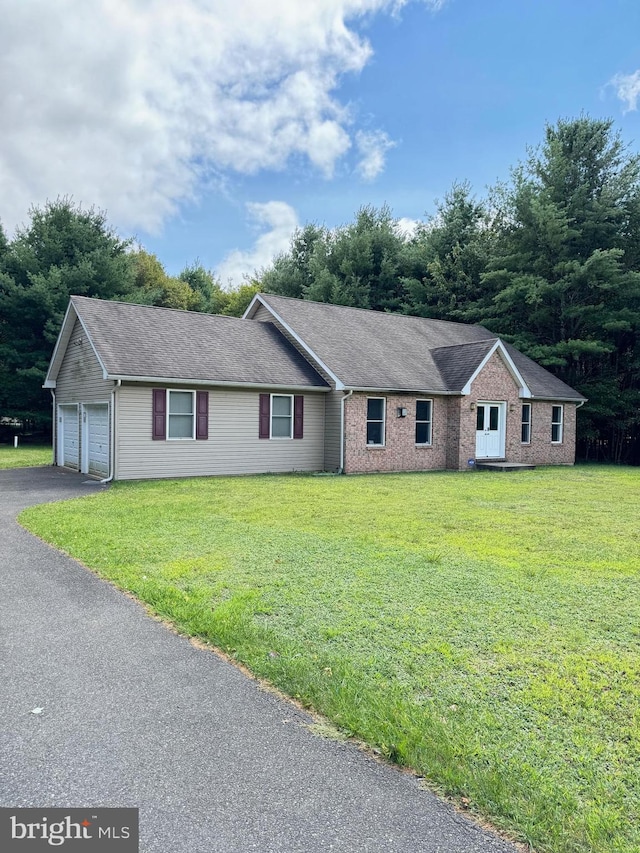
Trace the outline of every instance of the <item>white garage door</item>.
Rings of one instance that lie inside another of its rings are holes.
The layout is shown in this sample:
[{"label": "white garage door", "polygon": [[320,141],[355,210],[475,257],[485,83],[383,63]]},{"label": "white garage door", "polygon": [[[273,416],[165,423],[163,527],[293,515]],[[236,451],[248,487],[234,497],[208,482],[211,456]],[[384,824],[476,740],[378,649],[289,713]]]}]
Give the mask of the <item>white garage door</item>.
[{"label": "white garage door", "polygon": [[77,469],[79,466],[79,437],[78,408],[74,404],[73,406],[61,405],[58,409],[58,454],[57,459],[58,465]]},{"label": "white garage door", "polygon": [[83,465],[83,472],[106,478],[109,474],[109,428],[108,405],[88,405],[84,406],[85,417]]}]

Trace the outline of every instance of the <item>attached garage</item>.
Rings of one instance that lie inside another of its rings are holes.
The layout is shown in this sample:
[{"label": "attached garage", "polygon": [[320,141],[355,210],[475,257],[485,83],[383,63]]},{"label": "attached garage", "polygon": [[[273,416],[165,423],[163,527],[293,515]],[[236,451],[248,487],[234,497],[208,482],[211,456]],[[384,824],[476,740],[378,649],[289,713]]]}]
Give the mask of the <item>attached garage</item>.
[{"label": "attached garage", "polygon": [[88,404],[83,406],[82,459],[82,472],[88,474],[105,478],[109,476],[109,409],[108,404]]},{"label": "attached garage", "polygon": [[57,461],[58,465],[75,469],[79,469],[79,430],[78,407],[75,403],[74,405],[60,405],[58,408],[58,448]]}]

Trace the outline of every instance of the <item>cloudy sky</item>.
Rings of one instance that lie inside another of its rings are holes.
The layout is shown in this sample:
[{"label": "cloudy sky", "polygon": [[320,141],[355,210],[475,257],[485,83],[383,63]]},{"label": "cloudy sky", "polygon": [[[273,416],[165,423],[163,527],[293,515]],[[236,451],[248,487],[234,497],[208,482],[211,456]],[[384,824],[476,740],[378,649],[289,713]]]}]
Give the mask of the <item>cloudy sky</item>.
[{"label": "cloudy sky", "polygon": [[611,117],[632,151],[640,151],[640,2],[633,0],[227,0],[0,0],[0,219],[8,233],[27,220],[29,206],[64,195],[103,209],[122,235],[133,235],[174,274],[197,258],[225,281],[237,283],[285,247],[295,226],[311,221],[333,226],[349,222],[360,205],[387,203],[407,224],[428,214],[455,181],[469,180],[479,195],[526,155],[526,147],[540,142],[545,123],[582,114]]}]

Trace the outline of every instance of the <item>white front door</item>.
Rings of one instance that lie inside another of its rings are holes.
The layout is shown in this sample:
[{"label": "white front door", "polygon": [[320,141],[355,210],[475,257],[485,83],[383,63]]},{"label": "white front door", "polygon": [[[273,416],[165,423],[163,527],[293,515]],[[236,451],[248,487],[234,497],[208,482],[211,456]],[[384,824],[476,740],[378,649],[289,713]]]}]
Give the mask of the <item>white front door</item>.
[{"label": "white front door", "polygon": [[83,416],[83,435],[82,472],[106,478],[109,474],[109,428],[108,405],[104,404],[84,405]]},{"label": "white front door", "polygon": [[478,402],[477,407],[476,440],[476,459],[491,458],[497,459],[505,457],[505,424],[506,402]]},{"label": "white front door", "polygon": [[78,409],[77,405],[60,405],[58,408],[58,442],[57,465],[77,469],[79,466],[79,436]]}]

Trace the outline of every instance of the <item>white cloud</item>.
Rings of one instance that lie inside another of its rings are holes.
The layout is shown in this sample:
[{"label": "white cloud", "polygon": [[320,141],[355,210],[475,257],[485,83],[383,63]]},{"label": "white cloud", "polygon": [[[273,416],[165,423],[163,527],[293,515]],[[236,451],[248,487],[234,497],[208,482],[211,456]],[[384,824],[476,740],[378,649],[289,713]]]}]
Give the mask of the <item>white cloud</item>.
[{"label": "white cloud", "polygon": [[282,201],[271,201],[266,203],[248,203],[247,208],[250,216],[264,232],[257,239],[252,249],[247,251],[234,250],[225,257],[216,272],[219,279],[224,287],[241,284],[246,277],[250,277],[255,272],[269,265],[275,256],[288,248],[292,234],[299,226],[297,214],[291,206]]},{"label": "white cloud", "polygon": [[[398,10],[409,0],[179,0],[0,0],[0,93],[3,129],[0,135],[0,216],[9,228],[24,220],[29,205],[65,194],[108,210],[111,219],[122,227],[158,231],[180,201],[194,197],[200,181],[232,171],[248,175],[264,169],[283,169],[292,156],[305,158],[328,178],[351,144],[353,118],[337,98],[340,75],[362,70],[372,53],[369,43],[354,28],[364,15]],[[359,135],[360,171],[368,180],[380,171],[390,142],[381,132]],[[441,0],[425,0],[434,9]]]},{"label": "white cloud", "polygon": [[358,172],[365,181],[373,181],[384,169],[387,151],[396,145],[385,132],[379,130],[371,132],[357,131],[356,136],[356,143],[360,156],[357,168]]},{"label": "white cloud", "polygon": [[640,69],[634,73],[626,75],[622,74],[615,75],[609,83],[615,88],[618,98],[627,104],[624,112],[636,111],[640,94]]},{"label": "white cloud", "polygon": [[415,235],[418,228],[422,223],[422,221],[406,217],[402,217],[397,221],[396,230],[405,240],[410,240]]}]

